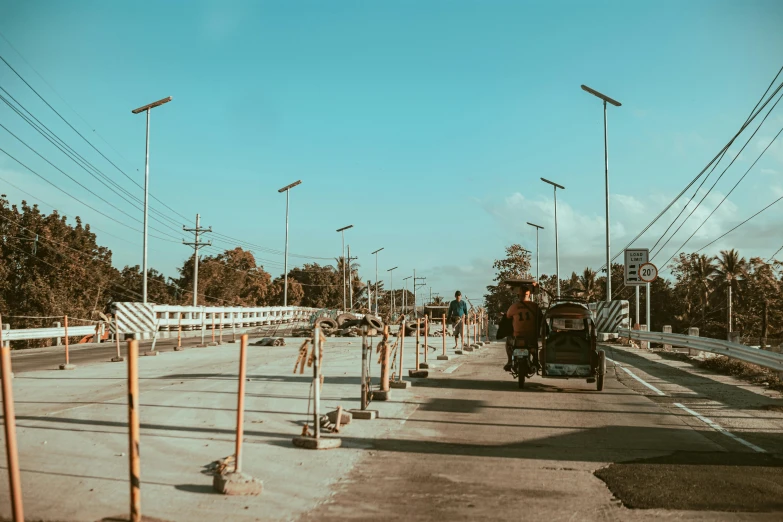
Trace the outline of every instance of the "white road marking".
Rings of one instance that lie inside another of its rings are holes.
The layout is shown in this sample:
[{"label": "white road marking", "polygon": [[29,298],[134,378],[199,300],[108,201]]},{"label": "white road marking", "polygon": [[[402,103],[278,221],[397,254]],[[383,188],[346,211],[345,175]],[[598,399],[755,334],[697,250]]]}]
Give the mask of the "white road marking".
[{"label": "white road marking", "polygon": [[673,404],[694,416],[715,430],[729,437],[755,451],[761,453],[766,453],[766,450],[755,445],[730,432],[713,421],[688,408],[680,403],[675,403]]},{"label": "white road marking", "polygon": [[633,378],[656,393],[660,396],[665,396],[665,393],[660,390],[654,386],[650,384],[645,381],[623,366],[619,363],[607,357],[606,360],[611,362],[618,366]]},{"label": "white road marking", "polygon": [[448,374],[452,373],[462,365],[464,363],[458,363],[456,364],[451,366],[443,370],[443,373],[447,373]]}]

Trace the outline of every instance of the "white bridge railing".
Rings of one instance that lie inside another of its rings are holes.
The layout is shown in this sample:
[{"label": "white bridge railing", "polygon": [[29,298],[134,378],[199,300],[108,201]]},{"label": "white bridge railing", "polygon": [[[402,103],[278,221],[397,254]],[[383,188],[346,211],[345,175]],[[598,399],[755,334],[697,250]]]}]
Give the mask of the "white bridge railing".
[{"label": "white bridge railing", "polygon": [[702,351],[723,355],[752,364],[783,372],[783,354],[759,349],[724,340],[670,333],[648,332],[639,330],[619,329],[619,336],[635,340],[651,342]]},{"label": "white bridge railing", "polygon": [[[155,305],[139,305],[137,309],[128,308],[122,310],[126,317],[121,322],[121,334],[141,335],[145,338],[150,337],[154,331],[177,331],[181,326],[183,331],[210,331],[214,325],[215,329],[243,329],[271,325],[291,325],[312,322],[318,316],[335,317],[341,311],[334,310],[292,306],[288,307],[226,307]],[[45,339],[62,339],[66,336],[65,326],[42,328],[10,329],[10,325],[3,325],[2,337],[3,342]],[[117,332],[114,317],[109,324],[98,322],[85,326],[69,326],[67,332],[69,338],[93,335],[100,338],[107,327],[111,333]]]}]

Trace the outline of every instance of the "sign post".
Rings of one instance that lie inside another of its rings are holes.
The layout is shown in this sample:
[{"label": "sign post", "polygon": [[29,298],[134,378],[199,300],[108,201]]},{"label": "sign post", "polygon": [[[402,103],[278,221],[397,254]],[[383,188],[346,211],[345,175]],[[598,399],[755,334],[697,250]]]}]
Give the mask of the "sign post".
[{"label": "sign post", "polygon": [[624,271],[625,286],[635,286],[635,296],[636,300],[635,307],[636,312],[635,317],[636,324],[640,324],[639,311],[639,287],[646,284],[639,276],[639,272],[641,265],[648,263],[649,259],[649,249],[640,248],[638,249],[626,249],[624,253],[625,266]]}]

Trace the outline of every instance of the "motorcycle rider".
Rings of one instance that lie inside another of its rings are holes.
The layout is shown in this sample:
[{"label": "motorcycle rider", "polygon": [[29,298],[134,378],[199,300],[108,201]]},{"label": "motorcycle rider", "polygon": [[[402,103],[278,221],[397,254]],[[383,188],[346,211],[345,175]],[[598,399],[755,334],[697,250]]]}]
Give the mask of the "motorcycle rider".
[{"label": "motorcycle rider", "polygon": [[505,316],[513,321],[513,335],[506,338],[506,349],[508,361],[504,367],[504,371],[510,371],[512,367],[512,355],[515,347],[524,347],[532,352],[534,367],[539,368],[538,342],[540,327],[543,322],[543,315],[538,305],[531,300],[531,294],[534,287],[534,282],[514,286],[519,301],[512,304]]}]

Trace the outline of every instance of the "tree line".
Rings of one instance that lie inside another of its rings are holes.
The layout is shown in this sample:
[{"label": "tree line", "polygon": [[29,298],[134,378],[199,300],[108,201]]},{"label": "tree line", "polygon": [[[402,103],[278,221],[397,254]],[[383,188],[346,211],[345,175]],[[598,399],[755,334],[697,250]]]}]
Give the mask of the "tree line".
[{"label": "tree line", "polygon": [[[97,312],[108,312],[113,302],[142,301],[143,273],[139,265],[127,265],[120,269],[114,266],[111,250],[99,244],[89,225],[77,217],[70,224],[67,218],[56,211],[45,215],[36,205],[30,206],[24,200],[19,206],[10,204],[4,195],[0,195],[0,311],[4,323],[11,323],[16,328],[49,326],[63,316],[86,319],[94,318]],[[273,277],[256,259],[251,251],[236,247],[215,255],[203,256],[199,263],[197,303],[206,306],[283,306],[284,275]],[[343,258],[338,257],[333,264],[307,263],[288,272],[288,305],[318,308],[342,308]],[[192,305],[194,260],[191,254],[178,269],[175,276],[167,276],[154,269],[148,269],[148,302],[177,305]],[[346,268],[349,275],[349,301],[352,296],[355,310],[367,309],[367,284],[374,290],[375,282],[361,280],[358,263]],[[382,313],[390,309],[392,295],[379,283],[379,307]],[[402,305],[403,290],[397,290],[394,297],[398,308]],[[408,291],[408,302],[413,303],[413,295]]]},{"label": "tree line", "polygon": [[[671,278],[659,277],[650,286],[651,331],[661,331],[664,325],[670,325],[675,333],[685,333],[689,327],[698,327],[702,336],[725,339],[729,331],[739,332],[743,340],[757,344],[762,339],[783,339],[783,263],[775,260],[766,261],[758,257],[747,259],[734,249],[721,251],[717,256],[695,253],[680,253],[666,268],[671,274]],[[495,284],[488,286],[485,298],[491,314],[499,315],[505,312],[513,301],[513,296],[508,288],[500,283],[504,278],[530,276],[531,252],[516,244],[506,248],[506,257],[495,261]],[[570,277],[560,279],[561,295],[579,297],[589,302],[604,301],[606,297],[606,275],[587,267],[580,273],[573,272]],[[620,264],[611,264],[612,299],[628,300],[631,306],[631,320],[635,321],[635,288],[624,286],[624,267]],[[557,278],[553,275],[540,275],[541,292],[550,299],[556,297]],[[640,315],[642,324],[646,315],[645,286],[640,288]]]}]

